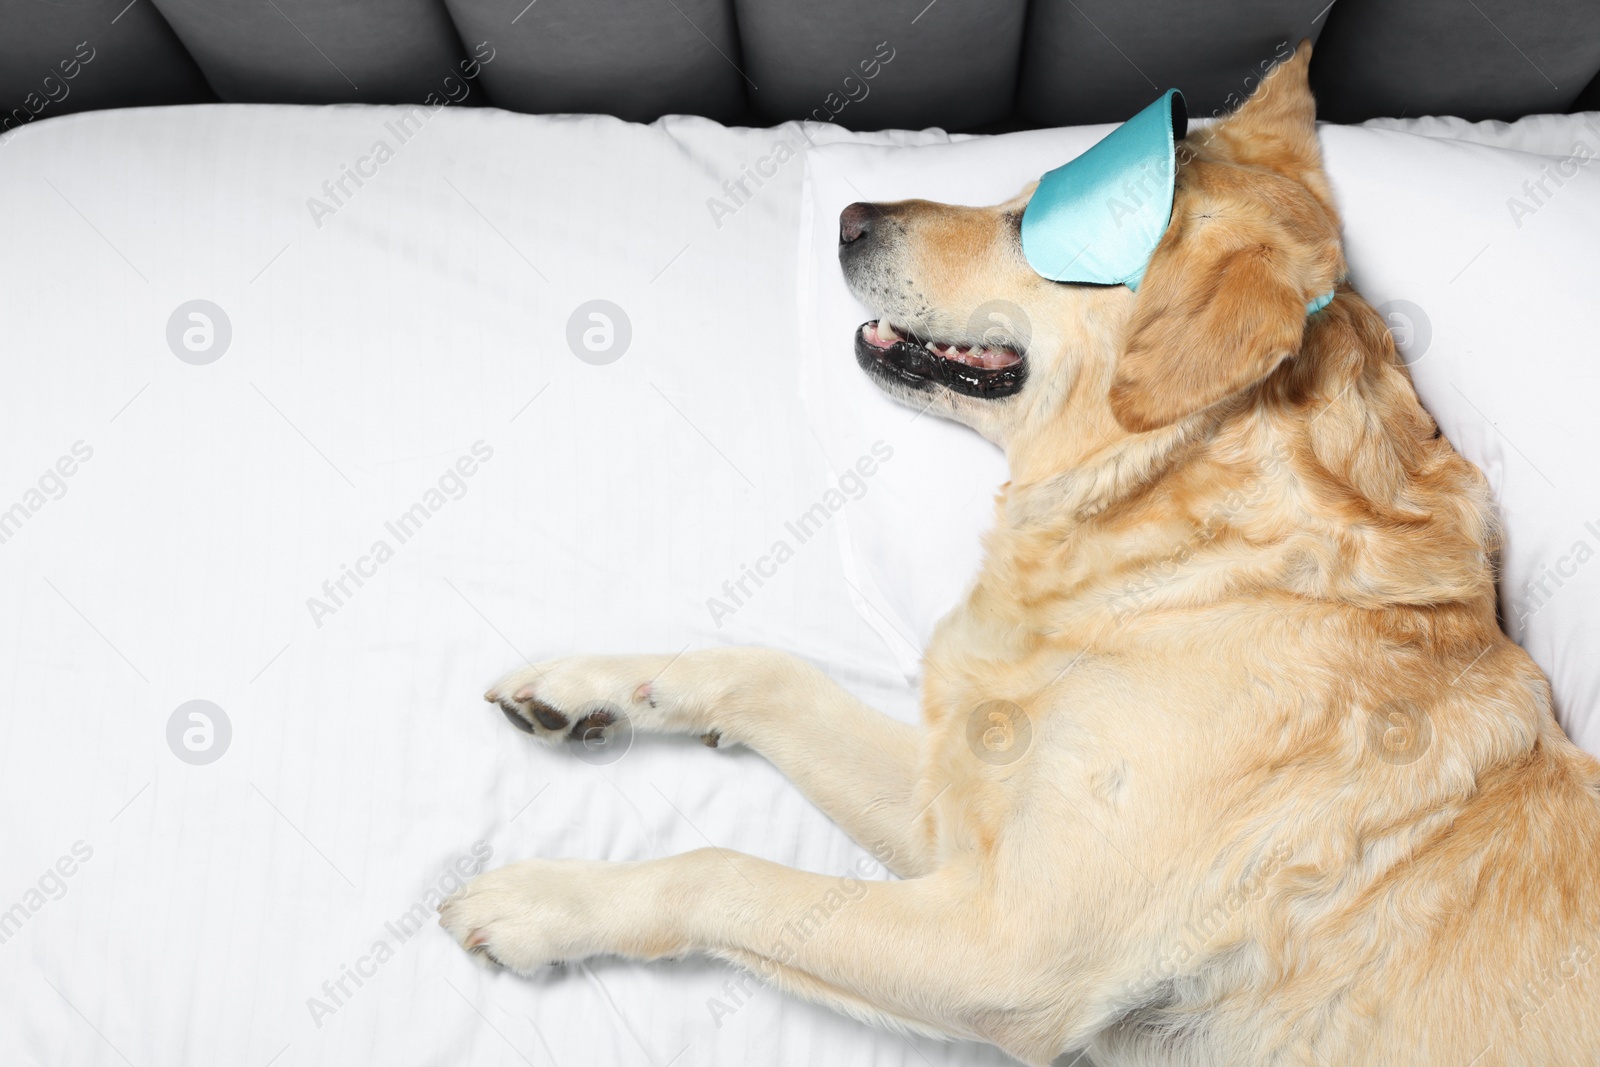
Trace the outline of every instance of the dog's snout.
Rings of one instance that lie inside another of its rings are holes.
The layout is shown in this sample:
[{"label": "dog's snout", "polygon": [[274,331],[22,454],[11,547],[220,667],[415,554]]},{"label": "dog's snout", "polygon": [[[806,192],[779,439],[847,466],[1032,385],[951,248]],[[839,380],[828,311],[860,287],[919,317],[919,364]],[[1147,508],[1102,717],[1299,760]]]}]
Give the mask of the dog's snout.
[{"label": "dog's snout", "polygon": [[875,205],[861,202],[849,204],[841,213],[839,235],[841,244],[845,245],[854,243],[869,235],[872,231],[874,220],[880,213]]}]

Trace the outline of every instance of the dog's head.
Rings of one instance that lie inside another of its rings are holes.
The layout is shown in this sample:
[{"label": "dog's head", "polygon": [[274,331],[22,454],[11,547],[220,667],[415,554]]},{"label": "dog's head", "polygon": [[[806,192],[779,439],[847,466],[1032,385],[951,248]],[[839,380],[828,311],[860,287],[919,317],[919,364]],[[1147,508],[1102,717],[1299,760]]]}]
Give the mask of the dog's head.
[{"label": "dog's head", "polygon": [[856,333],[857,362],[894,398],[962,421],[1008,449],[1016,475],[1020,461],[1036,468],[1084,459],[1117,441],[1175,426],[1249,393],[1299,350],[1306,327],[1308,303],[1333,289],[1344,272],[1337,217],[1321,164],[1307,79],[1310,45],[1303,42],[1292,58],[1273,69],[1239,111],[1181,141],[1172,217],[1136,293],[1127,287],[1056,283],[1037,274],[1023,255],[1019,224],[1034,188],[997,207],[971,208],[917,201],[851,205],[841,214],[839,255],[847,282],[857,297],[879,313]]}]

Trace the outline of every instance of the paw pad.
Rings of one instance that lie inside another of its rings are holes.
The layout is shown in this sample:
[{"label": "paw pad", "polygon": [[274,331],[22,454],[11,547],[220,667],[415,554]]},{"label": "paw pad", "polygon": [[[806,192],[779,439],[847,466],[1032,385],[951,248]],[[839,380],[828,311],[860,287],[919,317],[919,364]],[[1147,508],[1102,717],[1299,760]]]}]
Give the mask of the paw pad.
[{"label": "paw pad", "polygon": [[618,718],[610,709],[603,708],[592,711],[574,725],[569,736],[571,740],[586,743],[598,741],[605,728],[614,725]]},{"label": "paw pad", "polygon": [[[513,695],[512,699],[499,698],[492,690],[487,696],[498,706],[509,721],[518,729],[525,733],[534,734],[538,732],[529,716],[547,731],[556,732],[564,729],[570,724],[567,716],[542,701],[525,698],[521,694],[530,690],[524,689]],[[518,702],[525,706],[519,707]]]},{"label": "paw pad", "polygon": [[621,759],[631,747],[634,733],[631,721],[625,714],[610,706],[592,708],[573,728],[568,739],[575,743],[568,748],[576,758],[592,765],[608,765]]}]

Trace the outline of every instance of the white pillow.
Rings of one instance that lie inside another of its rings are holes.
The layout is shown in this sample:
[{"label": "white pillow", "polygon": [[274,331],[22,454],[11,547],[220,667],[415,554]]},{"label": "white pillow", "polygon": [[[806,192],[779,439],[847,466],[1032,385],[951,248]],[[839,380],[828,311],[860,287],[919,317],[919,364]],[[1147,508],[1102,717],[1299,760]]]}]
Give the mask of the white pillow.
[{"label": "white pillow", "polygon": [[[1321,141],[1343,217],[1353,285],[1389,319],[1426,405],[1452,443],[1489,476],[1506,527],[1500,593],[1504,625],[1552,679],[1559,719],[1575,742],[1600,755],[1600,482],[1592,470],[1600,454],[1600,376],[1593,310],[1600,287],[1600,137],[1583,115],[1546,117],[1540,135],[1565,142],[1571,160],[1376,128],[1321,126]],[[964,204],[996,203],[1094,143],[1109,127],[1084,127],[907,147],[829,144],[808,155],[800,298],[806,333],[805,400],[836,463],[878,436],[893,443],[897,456],[838,532],[857,566],[858,606],[914,674],[916,650],[969,583],[981,560],[979,536],[993,521],[992,496],[1007,475],[1002,454],[966,429],[909,411],[880,395],[854,365],[852,330],[869,315],[845,288],[836,259],[837,213],[851,201],[920,198]]]},{"label": "white pillow", "polygon": [[1426,116],[1414,118],[1374,118],[1361,124],[1362,128],[1391,130],[1441,138],[1468,141],[1498,148],[1565,158],[1571,154],[1575,140],[1581,139],[1593,146],[1600,142],[1600,112],[1589,112],[1579,115],[1557,114],[1529,115],[1512,122],[1493,120],[1471,121],[1453,116]]}]

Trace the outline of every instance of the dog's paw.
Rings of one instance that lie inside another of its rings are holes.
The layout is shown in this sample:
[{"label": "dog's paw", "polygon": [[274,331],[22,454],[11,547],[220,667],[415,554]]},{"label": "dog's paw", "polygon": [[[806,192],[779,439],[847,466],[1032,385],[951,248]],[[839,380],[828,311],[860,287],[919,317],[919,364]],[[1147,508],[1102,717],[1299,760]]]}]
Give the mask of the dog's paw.
[{"label": "dog's paw", "polygon": [[486,961],[525,976],[547,966],[580,960],[597,952],[591,929],[596,885],[604,879],[606,864],[572,860],[534,861],[516,863],[479,875],[445,901],[439,908],[439,922],[466,951]]},{"label": "dog's paw", "polygon": [[596,739],[615,727],[626,715],[625,710],[607,699],[577,698],[575,694],[556,695],[552,685],[544,685],[559,668],[557,660],[542,666],[516,671],[484,693],[485,700],[497,705],[511,724],[521,731],[552,742],[568,738],[577,740]]},{"label": "dog's paw", "polygon": [[715,746],[717,734],[710,726],[700,727],[681,686],[668,689],[659,684],[661,673],[674,664],[675,658],[655,656],[568,656],[515,670],[490,687],[483,697],[499,707],[514,727],[551,742],[568,738],[600,751],[620,733],[636,729],[664,732],[699,732],[708,745]]}]

